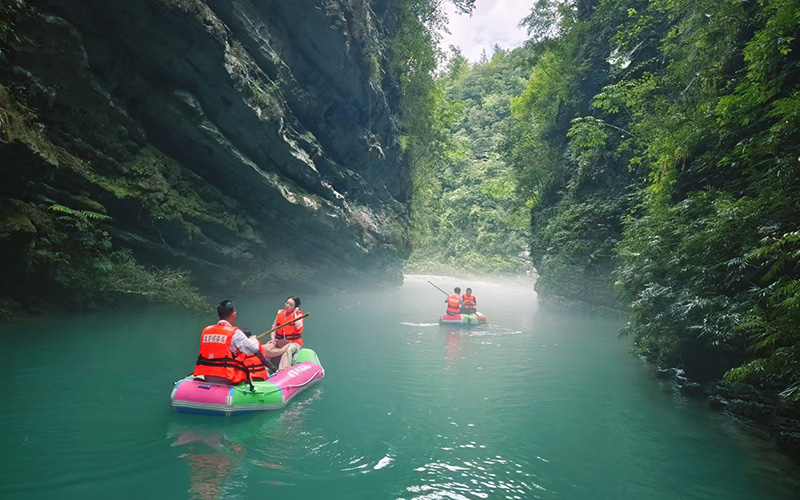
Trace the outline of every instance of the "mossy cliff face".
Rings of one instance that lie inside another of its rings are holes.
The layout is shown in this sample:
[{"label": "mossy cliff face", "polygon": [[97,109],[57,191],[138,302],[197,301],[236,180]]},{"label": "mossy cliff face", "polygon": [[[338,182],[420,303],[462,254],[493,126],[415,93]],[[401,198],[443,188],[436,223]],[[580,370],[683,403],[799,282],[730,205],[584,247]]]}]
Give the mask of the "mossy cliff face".
[{"label": "mossy cliff face", "polygon": [[153,269],[184,269],[207,294],[317,287],[340,288],[361,282],[400,283],[400,262],[409,253],[406,226],[410,178],[397,141],[395,86],[382,72],[384,33],[370,4],[355,0],[323,1],[84,0],[80,2],[12,0],[0,10],[0,272],[14,278],[0,288],[0,295],[24,303],[74,289],[84,271],[87,282],[83,299],[92,300],[92,290],[130,290],[113,272],[120,259]]}]

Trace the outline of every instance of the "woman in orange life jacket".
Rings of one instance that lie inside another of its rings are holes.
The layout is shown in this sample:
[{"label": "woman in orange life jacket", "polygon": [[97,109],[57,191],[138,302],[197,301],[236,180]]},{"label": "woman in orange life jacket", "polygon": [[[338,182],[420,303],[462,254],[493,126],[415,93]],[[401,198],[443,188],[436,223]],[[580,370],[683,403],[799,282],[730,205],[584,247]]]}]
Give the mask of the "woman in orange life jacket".
[{"label": "woman in orange life jacket", "polygon": [[223,300],[217,308],[219,320],[216,324],[206,327],[202,333],[199,353],[193,376],[202,377],[208,382],[232,384],[236,384],[250,379],[244,361],[246,355],[253,355],[265,366],[269,366],[267,359],[261,351],[261,345],[256,337],[249,337],[240,329],[234,326],[236,315],[234,303],[229,300]]},{"label": "woman in orange life jacket", "polygon": [[467,288],[464,295],[461,297],[461,301],[460,312],[463,314],[475,314],[477,310],[476,307],[476,299],[474,295],[472,295],[472,288]]},{"label": "woman in orange life jacket", "polygon": [[283,309],[278,310],[272,328],[281,325],[286,324],[286,326],[277,329],[272,335],[272,341],[267,345],[268,349],[273,347],[269,344],[274,344],[274,349],[286,348],[284,353],[281,356],[278,369],[281,370],[287,367],[291,366],[297,353],[303,344],[302,333],[304,329],[303,318],[291,323],[288,322],[304,314],[299,308],[301,302],[299,297],[293,296],[289,296],[286,300]]},{"label": "woman in orange life jacket", "polygon": [[445,301],[447,305],[446,316],[453,316],[460,315],[460,295],[461,291],[460,287],[454,287],[454,294],[450,294]]}]

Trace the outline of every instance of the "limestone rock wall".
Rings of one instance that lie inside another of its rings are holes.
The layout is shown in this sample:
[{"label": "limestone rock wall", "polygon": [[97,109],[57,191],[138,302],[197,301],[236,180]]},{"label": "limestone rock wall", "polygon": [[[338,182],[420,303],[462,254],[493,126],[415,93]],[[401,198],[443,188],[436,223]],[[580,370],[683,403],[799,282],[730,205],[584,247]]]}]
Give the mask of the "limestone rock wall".
[{"label": "limestone rock wall", "polygon": [[[376,14],[368,2],[353,0],[124,0],[39,1],[11,0],[3,9],[0,81],[0,265],[34,294],[43,274],[27,270],[31,249],[42,249],[46,216],[56,211],[77,214],[105,230],[113,248],[129,250],[141,264],[187,269],[203,291],[279,289],[287,285],[341,288],[366,281],[400,283],[402,260],[408,254],[407,215],[411,180],[398,143],[396,84],[387,77],[384,45],[388,36],[379,17],[392,15],[384,10]],[[5,286],[0,293],[14,296],[16,287]]]}]

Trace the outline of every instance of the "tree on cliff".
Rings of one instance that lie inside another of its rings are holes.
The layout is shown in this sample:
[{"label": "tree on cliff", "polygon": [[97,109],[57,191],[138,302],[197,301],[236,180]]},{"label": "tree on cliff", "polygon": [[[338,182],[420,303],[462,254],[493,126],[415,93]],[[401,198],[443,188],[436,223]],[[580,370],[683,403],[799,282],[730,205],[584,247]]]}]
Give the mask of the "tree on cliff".
[{"label": "tree on cliff", "polygon": [[800,127],[799,92],[800,48],[796,39],[798,0],[764,0],[753,2],[607,0],[599,2],[557,2],[541,0],[534,5],[544,15],[528,18],[539,54],[525,90],[512,107],[515,121],[506,151],[510,162],[516,166],[524,192],[533,205],[533,255],[546,291],[559,294],[570,279],[614,268],[618,298],[632,313],[625,332],[633,335],[637,349],[667,363],[682,365],[695,379],[708,380],[724,375],[728,382],[747,381],[800,401],[800,337],[795,326],[800,318],[800,208],[795,201],[800,195],[800,147],[794,139]]}]

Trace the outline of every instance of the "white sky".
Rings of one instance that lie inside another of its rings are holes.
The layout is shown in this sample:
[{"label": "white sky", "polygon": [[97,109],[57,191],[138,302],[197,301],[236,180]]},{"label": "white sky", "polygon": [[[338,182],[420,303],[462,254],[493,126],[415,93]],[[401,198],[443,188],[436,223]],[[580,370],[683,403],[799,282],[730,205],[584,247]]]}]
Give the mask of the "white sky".
[{"label": "white sky", "polygon": [[518,28],[519,22],[530,13],[534,0],[477,0],[471,17],[466,15],[457,14],[454,6],[449,1],[444,5],[449,21],[449,29],[452,34],[443,33],[441,47],[445,52],[449,51],[449,45],[455,45],[460,47],[464,56],[472,62],[476,62],[480,59],[481,53],[485,49],[487,56],[491,57],[493,45],[497,44],[504,49],[511,49],[521,46],[527,38],[526,28]]}]

